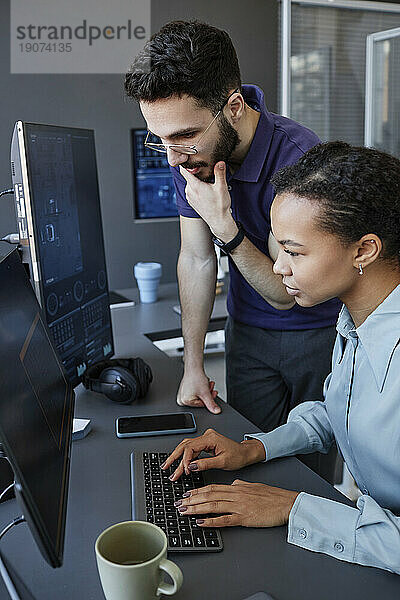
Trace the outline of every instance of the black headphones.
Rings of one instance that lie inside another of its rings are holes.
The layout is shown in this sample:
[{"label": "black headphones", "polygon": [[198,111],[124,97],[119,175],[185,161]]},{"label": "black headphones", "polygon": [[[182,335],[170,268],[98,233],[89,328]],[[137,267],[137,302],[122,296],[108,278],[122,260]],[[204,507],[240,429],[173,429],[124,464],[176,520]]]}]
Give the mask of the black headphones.
[{"label": "black headphones", "polygon": [[123,404],[134,402],[139,398],[144,397],[148,390],[149,386],[153,379],[151,368],[139,356],[138,358],[118,359],[114,359],[101,361],[90,367],[83,375],[82,382],[85,388],[96,392],[104,394],[111,400]]}]

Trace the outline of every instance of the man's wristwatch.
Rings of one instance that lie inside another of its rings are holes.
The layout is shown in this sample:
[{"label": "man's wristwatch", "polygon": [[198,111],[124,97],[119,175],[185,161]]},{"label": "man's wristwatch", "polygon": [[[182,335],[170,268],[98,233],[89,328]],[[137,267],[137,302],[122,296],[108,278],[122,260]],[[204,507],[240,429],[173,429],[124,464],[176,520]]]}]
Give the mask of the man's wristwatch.
[{"label": "man's wristwatch", "polygon": [[235,222],[238,228],[238,231],[235,237],[230,241],[226,243],[222,241],[222,240],[218,238],[213,236],[212,239],[215,245],[217,246],[227,254],[231,253],[243,240],[245,236],[245,232],[242,226],[239,222]]}]

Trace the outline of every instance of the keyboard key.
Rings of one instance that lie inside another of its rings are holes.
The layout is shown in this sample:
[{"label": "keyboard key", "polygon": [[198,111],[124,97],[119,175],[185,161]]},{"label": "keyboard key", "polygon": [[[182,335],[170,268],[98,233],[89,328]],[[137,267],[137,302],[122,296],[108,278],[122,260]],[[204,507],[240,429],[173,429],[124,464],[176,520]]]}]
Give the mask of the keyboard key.
[{"label": "keyboard key", "polygon": [[204,529],[204,534],[206,538],[211,539],[217,539],[218,536],[216,530],[212,529]]},{"label": "keyboard key", "polygon": [[182,545],[184,547],[193,547],[193,541],[191,535],[186,533],[182,533],[181,535]]},{"label": "keyboard key", "polygon": [[178,535],[179,533],[179,531],[177,527],[168,527],[168,534],[171,535]]},{"label": "keyboard key", "polygon": [[169,545],[172,548],[180,547],[181,545],[180,539],[179,535],[173,535],[168,537]]},{"label": "keyboard key", "polygon": [[206,546],[209,547],[218,547],[219,545],[219,543],[217,539],[206,539]]},{"label": "keyboard key", "polygon": [[206,545],[206,543],[203,536],[199,533],[195,532],[197,533],[193,533],[193,539],[195,548],[196,547],[205,547]]},{"label": "keyboard key", "polygon": [[188,526],[190,525],[185,525],[187,526],[180,526],[180,528],[179,528],[181,533],[183,534],[184,533],[190,533],[191,531],[190,527]]},{"label": "keyboard key", "polygon": [[168,527],[178,527],[178,524],[176,519],[169,519],[167,518],[166,522]]}]

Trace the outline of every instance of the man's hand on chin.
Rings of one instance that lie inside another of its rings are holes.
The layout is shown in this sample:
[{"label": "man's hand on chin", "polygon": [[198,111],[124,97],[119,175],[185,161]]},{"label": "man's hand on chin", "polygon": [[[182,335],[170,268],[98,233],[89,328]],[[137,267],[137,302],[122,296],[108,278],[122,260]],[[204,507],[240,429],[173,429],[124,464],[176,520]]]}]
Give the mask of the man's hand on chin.
[{"label": "man's hand on chin", "polygon": [[189,204],[208,225],[214,236],[219,238],[226,242],[234,238],[238,231],[236,224],[231,214],[231,199],[226,180],[226,166],[224,162],[220,161],[214,166],[215,183],[207,183],[200,180],[186,169],[179,167],[180,172],[187,182],[185,190],[186,198]]}]

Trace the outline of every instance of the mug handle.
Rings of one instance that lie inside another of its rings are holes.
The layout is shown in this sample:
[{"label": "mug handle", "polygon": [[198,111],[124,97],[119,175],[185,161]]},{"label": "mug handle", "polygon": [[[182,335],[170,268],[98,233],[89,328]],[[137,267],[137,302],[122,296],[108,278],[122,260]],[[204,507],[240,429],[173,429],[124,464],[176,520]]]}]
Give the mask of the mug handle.
[{"label": "mug handle", "polygon": [[157,595],[164,594],[169,596],[174,594],[181,588],[183,580],[183,575],[181,569],[173,562],[167,559],[162,558],[159,564],[159,568],[167,573],[173,579],[173,584],[168,583],[163,581],[159,585],[157,589]]}]

